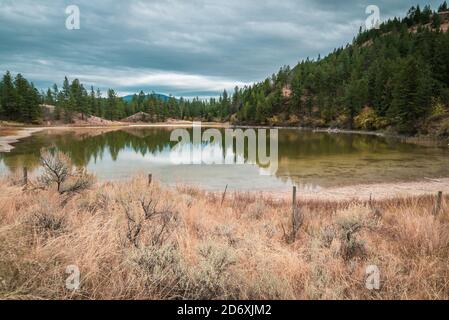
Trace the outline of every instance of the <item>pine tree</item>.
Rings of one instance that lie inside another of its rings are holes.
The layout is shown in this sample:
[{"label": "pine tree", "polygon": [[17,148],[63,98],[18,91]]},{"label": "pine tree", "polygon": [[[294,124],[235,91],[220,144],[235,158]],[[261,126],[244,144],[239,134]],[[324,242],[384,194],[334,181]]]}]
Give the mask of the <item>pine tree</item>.
[{"label": "pine tree", "polygon": [[441,18],[439,14],[435,13],[432,18],[432,28],[438,30],[441,28]]},{"label": "pine tree", "polygon": [[41,103],[41,97],[38,90],[35,87],[33,83],[32,82],[28,89],[27,95],[26,99],[28,112],[28,122],[35,123],[39,123],[42,117],[42,109],[40,105]]},{"label": "pine tree", "polygon": [[96,93],[96,113],[97,116],[103,118],[104,116],[104,112],[103,103],[102,94],[99,88],[97,88]]},{"label": "pine tree", "polygon": [[73,109],[72,105],[73,101],[71,98],[70,85],[67,77],[65,77],[64,80],[61,93],[61,97],[60,102],[59,102],[63,110],[64,114],[64,119],[66,123],[68,123],[72,122]]},{"label": "pine tree", "polygon": [[86,103],[87,103],[89,111],[89,115],[90,114],[96,115],[97,109],[97,101],[96,101],[94,88],[92,85],[91,88],[89,96]]},{"label": "pine tree", "polygon": [[226,90],[224,90],[222,96],[220,117],[221,119],[225,119],[228,114],[229,116],[230,110],[230,105],[231,105],[228,94]]},{"label": "pine tree", "polygon": [[45,96],[45,104],[52,105],[54,105],[55,102],[53,97],[53,93],[49,87],[48,89]]},{"label": "pine tree", "polygon": [[420,121],[424,116],[429,107],[431,94],[431,88],[430,73],[427,68],[421,64],[412,56],[401,63],[399,70],[394,81],[394,86],[392,94],[393,100],[390,108],[388,114],[392,121],[396,126],[399,132],[404,133],[416,133]]},{"label": "pine tree", "polygon": [[[240,91],[238,86],[237,85],[234,89],[234,92],[232,96],[231,108],[230,113],[233,114],[239,111],[241,107],[241,102]],[[209,104],[211,104],[210,102]]]},{"label": "pine tree", "polygon": [[426,5],[423,10],[421,14],[421,17],[420,21],[422,24],[426,24],[430,23],[431,19],[432,13],[431,7],[428,5]]},{"label": "pine tree", "polygon": [[108,94],[106,106],[106,110],[105,115],[107,119],[112,121],[117,119],[118,116],[117,107],[118,109],[117,96],[113,89],[108,89]]},{"label": "pine tree", "polygon": [[16,104],[18,112],[18,120],[23,121],[29,121],[31,116],[29,110],[29,106],[27,102],[29,86],[28,82],[20,73],[16,75],[14,82],[14,86],[16,90]]},{"label": "pine tree", "polygon": [[8,70],[4,76],[3,75],[2,86],[1,103],[3,111],[4,118],[12,120],[18,120],[19,116],[19,110],[16,101],[16,91],[13,83],[12,76]]},{"label": "pine tree", "polygon": [[413,22],[415,23],[413,24],[417,24],[421,23],[422,17],[422,15],[421,10],[419,5],[417,5],[415,12]]},{"label": "pine tree", "polygon": [[71,84],[70,87],[69,92],[69,101],[70,109],[72,112],[76,112],[80,113],[83,121],[86,114],[86,106],[83,100],[83,93],[84,89],[80,83],[78,79],[74,79]]},{"label": "pine tree", "polygon": [[53,99],[56,103],[57,102],[59,91],[57,84],[54,84],[52,88]]}]

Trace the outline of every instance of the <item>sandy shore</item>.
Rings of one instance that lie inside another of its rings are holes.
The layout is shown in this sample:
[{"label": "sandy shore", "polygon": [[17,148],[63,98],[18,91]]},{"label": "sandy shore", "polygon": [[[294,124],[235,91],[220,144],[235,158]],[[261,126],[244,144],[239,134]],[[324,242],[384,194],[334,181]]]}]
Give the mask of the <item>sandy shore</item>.
[{"label": "sandy shore", "polygon": [[[315,191],[298,189],[297,196],[299,200],[336,201],[344,201],[348,200],[365,201],[371,198],[375,200],[382,200],[394,198],[408,197],[426,195],[430,194],[435,195],[440,191],[449,195],[449,178],[433,179],[426,179],[420,181],[408,182],[383,183],[371,184],[362,184],[349,186],[339,187],[322,188]],[[292,197],[291,193],[271,191],[263,194],[271,196],[276,199],[284,200]]]},{"label": "sandy shore", "polygon": [[[0,152],[9,152],[14,149],[13,144],[24,138],[26,138],[37,132],[45,130],[70,131],[76,129],[86,130],[91,129],[101,129],[110,131],[128,128],[155,128],[174,127],[185,128],[193,126],[193,122],[185,121],[169,121],[171,122],[149,124],[141,123],[129,124],[119,123],[108,126],[97,125],[69,126],[54,126],[32,127],[0,127]],[[201,123],[202,127],[215,128],[225,128],[230,127],[228,123],[205,122]]]},{"label": "sandy shore", "polygon": [[[17,142],[21,139],[26,138],[39,131],[44,130],[44,128],[15,128],[13,129],[3,129],[0,133],[0,152],[9,152],[14,148],[13,144]],[[2,131],[7,134],[3,135],[2,136]]]}]

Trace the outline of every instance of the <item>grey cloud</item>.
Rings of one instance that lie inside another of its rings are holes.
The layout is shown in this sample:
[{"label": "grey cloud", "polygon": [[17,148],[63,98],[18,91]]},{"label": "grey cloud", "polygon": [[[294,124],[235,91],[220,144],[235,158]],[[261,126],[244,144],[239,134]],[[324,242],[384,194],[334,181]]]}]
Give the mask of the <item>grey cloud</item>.
[{"label": "grey cloud", "polygon": [[[235,84],[242,85],[260,80],[278,70],[280,66],[288,64],[292,65],[309,56],[325,55],[333,49],[351,41],[366,18],[365,9],[367,5],[374,4],[380,7],[382,19],[404,14],[417,1],[354,1],[270,0],[266,1],[246,0],[215,1],[210,0],[94,1],[83,0],[63,1],[0,0],[0,71],[9,70],[22,73],[43,88],[55,81],[59,83],[65,74],[71,78],[78,77],[87,84],[104,88],[113,87],[122,93],[133,92],[142,89],[146,91],[154,90],[178,95],[217,95],[222,88],[232,89]],[[81,12],[81,30],[70,31],[65,29],[65,7],[71,4],[79,5]],[[431,1],[434,8],[440,1]]]}]

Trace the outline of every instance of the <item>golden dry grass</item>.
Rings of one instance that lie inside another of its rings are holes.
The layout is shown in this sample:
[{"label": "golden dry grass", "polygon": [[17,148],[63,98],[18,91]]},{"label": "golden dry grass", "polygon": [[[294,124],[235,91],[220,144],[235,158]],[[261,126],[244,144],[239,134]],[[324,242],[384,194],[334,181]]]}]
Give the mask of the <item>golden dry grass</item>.
[{"label": "golden dry grass", "polygon": [[[0,299],[295,299],[449,299],[449,208],[445,199],[439,216],[433,216],[434,197],[427,196],[403,199],[393,199],[369,204],[355,201],[335,202],[314,201],[298,202],[304,219],[295,243],[288,243],[283,235],[291,223],[291,204],[287,201],[258,196],[253,193],[229,193],[221,206],[221,194],[208,193],[192,187],[165,188],[155,183],[148,187],[146,179],[138,177],[130,181],[113,183],[97,183],[94,187],[79,194],[61,195],[54,189],[46,190],[23,188],[14,177],[0,180]],[[380,269],[381,289],[369,291],[365,286],[366,267],[374,264]],[[65,288],[67,265],[78,265],[81,275],[81,288],[74,291]],[[143,205],[149,208],[146,218]]]}]

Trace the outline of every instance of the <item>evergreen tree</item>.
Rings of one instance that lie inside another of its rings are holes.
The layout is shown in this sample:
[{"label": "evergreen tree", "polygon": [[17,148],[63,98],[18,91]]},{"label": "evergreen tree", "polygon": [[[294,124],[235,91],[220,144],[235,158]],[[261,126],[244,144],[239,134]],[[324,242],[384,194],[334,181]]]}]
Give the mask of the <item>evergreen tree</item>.
[{"label": "evergreen tree", "polygon": [[107,119],[112,121],[117,119],[118,117],[118,112],[117,108],[118,108],[117,96],[114,90],[113,89],[109,89],[107,94],[107,98],[105,115]]},{"label": "evergreen tree", "polygon": [[46,93],[44,102],[49,105],[54,105],[55,102],[53,96],[54,98],[53,93],[50,88],[49,88]]},{"label": "evergreen tree", "polygon": [[435,29],[439,30],[441,27],[441,18],[439,14],[434,14],[432,18],[432,28]]},{"label": "evergreen tree", "polygon": [[90,94],[89,95],[87,105],[88,103],[89,114],[99,115],[97,113],[98,108],[97,107],[97,103],[95,91],[93,86],[91,86]]},{"label": "evergreen tree", "polygon": [[431,90],[429,73],[421,64],[420,66],[415,58],[411,57],[401,63],[399,70],[394,81],[393,96],[393,100],[390,108],[388,114],[400,132],[405,133],[415,133],[419,124],[420,119],[422,119],[429,107]]},{"label": "evergreen tree", "polygon": [[99,88],[97,88],[96,93],[96,106],[97,110],[96,111],[96,115],[99,117],[104,117],[104,110],[103,103],[102,94]]},{"label": "evergreen tree", "polygon": [[228,94],[226,90],[224,90],[221,99],[221,104],[220,117],[221,119],[225,119],[228,114],[229,116],[230,110],[230,102]]},{"label": "evergreen tree", "polygon": [[20,111],[19,115],[18,120],[23,121],[28,123],[37,122],[41,116],[40,102],[40,98],[39,91],[31,84],[20,74],[17,75],[14,81],[14,85],[16,90],[16,105],[19,111]]},{"label": "evergreen tree", "polygon": [[[236,113],[240,110],[241,106],[241,100],[239,88],[237,85],[234,89],[234,93],[232,96],[232,100],[230,112],[232,114]],[[210,104],[214,103],[212,102],[208,103]]]},{"label": "evergreen tree", "polygon": [[431,7],[428,5],[426,5],[423,10],[421,14],[421,17],[420,21],[422,24],[426,24],[430,23],[431,19],[432,13]]},{"label": "evergreen tree", "polygon": [[2,85],[1,102],[3,113],[4,118],[12,120],[18,120],[19,114],[19,110],[16,101],[16,93],[12,77],[9,71],[7,71],[2,80]]}]

